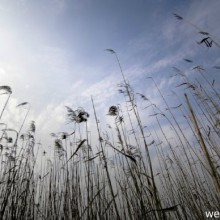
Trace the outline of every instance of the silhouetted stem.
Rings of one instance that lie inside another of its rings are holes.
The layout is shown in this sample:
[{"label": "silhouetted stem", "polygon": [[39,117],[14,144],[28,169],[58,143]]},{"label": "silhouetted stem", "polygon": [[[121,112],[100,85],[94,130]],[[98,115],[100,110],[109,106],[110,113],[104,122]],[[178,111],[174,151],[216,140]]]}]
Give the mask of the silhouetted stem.
[{"label": "silhouetted stem", "polygon": [[91,99],[93,106],[94,113],[97,127],[97,129],[99,137],[101,149],[103,156],[104,163],[104,167],[106,171],[108,181],[110,190],[112,197],[116,213],[117,217],[118,220],[120,220],[120,217],[117,205],[115,199],[115,197],[112,184],[111,182],[110,175],[108,169],[108,167],[105,155],[103,146],[101,140],[100,129],[99,131],[98,121],[96,113],[94,104],[92,96]]},{"label": "silhouetted stem", "polygon": [[1,113],[0,118],[0,120],[6,107],[10,98],[11,94],[10,92],[3,108]]},{"label": "silhouetted stem", "polygon": [[203,138],[201,133],[195,116],[191,105],[189,101],[188,96],[185,94],[184,93],[186,101],[191,114],[192,120],[194,124],[199,140],[199,142],[200,144],[205,157],[206,157],[207,160],[211,170],[211,177],[214,185],[220,197],[220,185],[218,179],[218,178],[215,167],[214,166],[206,146]]}]

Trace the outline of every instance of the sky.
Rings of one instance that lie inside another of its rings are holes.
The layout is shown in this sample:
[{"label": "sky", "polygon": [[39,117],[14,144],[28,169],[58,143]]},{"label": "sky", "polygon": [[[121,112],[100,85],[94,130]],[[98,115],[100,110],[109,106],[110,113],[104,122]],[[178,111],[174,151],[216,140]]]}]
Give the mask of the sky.
[{"label": "sky", "polygon": [[[114,49],[117,53],[125,75],[135,91],[144,94],[158,104],[162,103],[157,97],[156,91],[151,81],[146,79],[148,75],[153,77],[164,94],[170,94],[169,88],[175,87],[176,83],[175,79],[169,77],[174,73],[171,67],[175,66],[182,69],[189,69],[190,65],[182,59],[191,59],[197,64],[203,65],[210,71],[211,77],[215,77],[218,84],[219,73],[211,67],[220,65],[219,48],[215,45],[211,48],[197,44],[203,37],[197,32],[204,31],[211,33],[216,42],[220,42],[220,31],[219,27],[220,13],[220,0],[187,0],[183,1],[169,0],[81,0],[0,0],[0,84],[10,86],[13,92],[6,110],[1,120],[8,123],[12,127],[19,128],[23,119],[26,110],[15,108],[20,103],[29,101],[31,108],[27,121],[35,120],[39,138],[46,144],[48,134],[60,131],[66,126],[66,106],[73,108],[82,107],[92,115],[91,94],[94,100],[99,116],[104,118],[109,106],[118,104],[124,100],[118,92],[118,85],[122,80],[119,67],[114,56],[104,50],[108,48]],[[183,16],[184,21],[180,21],[174,17],[173,12]],[[0,98],[3,104],[7,98],[3,94]]]}]

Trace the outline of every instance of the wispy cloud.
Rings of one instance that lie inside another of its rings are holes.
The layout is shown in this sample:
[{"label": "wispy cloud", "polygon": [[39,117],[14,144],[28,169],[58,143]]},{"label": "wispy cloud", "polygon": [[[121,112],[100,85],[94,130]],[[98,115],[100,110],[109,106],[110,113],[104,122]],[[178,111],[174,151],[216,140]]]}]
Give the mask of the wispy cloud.
[{"label": "wispy cloud", "polygon": [[[162,103],[153,84],[146,79],[147,76],[153,76],[157,82],[159,87],[165,94],[175,83],[175,79],[169,77],[172,73],[172,66],[185,66],[183,58],[190,58],[201,64],[209,56],[208,62],[217,65],[219,61],[208,55],[213,51],[217,53],[215,48],[211,48],[211,52],[205,47],[196,43],[200,38],[198,31],[189,22],[197,25],[206,31],[210,31],[213,35],[218,36],[219,1],[213,1],[209,4],[205,1],[195,1],[187,4],[187,8],[179,3],[173,7],[166,5],[166,11],[161,8],[150,11],[147,5],[143,4],[140,10],[135,12],[137,5],[131,10],[127,8],[113,8],[116,14],[114,17],[104,3],[100,5],[95,1],[94,5],[87,2],[85,7],[80,3],[63,0],[52,0],[33,2],[24,0],[19,2],[20,6],[7,3],[0,3],[0,10],[5,11],[0,15],[1,23],[0,33],[2,37],[0,44],[2,49],[0,53],[0,75],[3,84],[9,84],[14,91],[13,96],[18,102],[27,101],[32,102],[33,110],[33,115],[45,131],[51,127],[59,129],[58,123],[63,123],[64,119],[61,115],[65,114],[64,105],[70,105],[75,108],[79,106],[91,108],[91,101],[89,97],[93,96],[97,108],[102,112],[106,112],[108,106],[120,103],[123,97],[118,94],[117,84],[122,81],[120,70],[115,58],[104,54],[103,49],[111,47],[117,51],[125,74],[135,91],[144,93],[158,105]],[[187,22],[177,21],[172,14],[176,12],[181,14]],[[129,26],[136,29],[126,28],[128,24],[129,17]],[[202,56],[197,55],[202,48]],[[45,122],[46,118],[50,118],[50,122]],[[109,7],[116,7],[110,3]],[[132,16],[131,20],[128,15]]]}]

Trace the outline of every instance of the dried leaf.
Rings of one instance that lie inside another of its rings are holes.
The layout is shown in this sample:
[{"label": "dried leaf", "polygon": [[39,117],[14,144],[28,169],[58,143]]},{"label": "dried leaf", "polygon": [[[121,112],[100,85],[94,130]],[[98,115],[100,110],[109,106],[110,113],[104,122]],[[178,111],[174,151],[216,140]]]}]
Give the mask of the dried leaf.
[{"label": "dried leaf", "polygon": [[12,91],[11,88],[8,86],[3,85],[5,86],[0,86],[0,90],[4,90],[6,93],[10,93],[11,95]]},{"label": "dried leaf", "polygon": [[28,104],[28,102],[24,102],[19,104],[15,107],[18,107],[23,106]]},{"label": "dried leaf", "polygon": [[184,18],[179,15],[175,13],[173,13],[174,17],[175,17],[179,20],[184,20],[182,19]]}]

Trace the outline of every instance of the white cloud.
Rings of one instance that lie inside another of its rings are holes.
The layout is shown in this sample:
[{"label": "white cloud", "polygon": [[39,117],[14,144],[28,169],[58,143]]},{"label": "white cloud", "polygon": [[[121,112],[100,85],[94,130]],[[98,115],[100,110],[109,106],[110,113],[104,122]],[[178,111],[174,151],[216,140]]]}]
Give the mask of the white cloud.
[{"label": "white cloud", "polygon": [[[21,119],[20,113],[11,107],[28,98],[33,105],[29,119],[34,119],[41,133],[48,133],[62,129],[65,122],[65,105],[75,108],[81,106],[92,113],[90,96],[93,96],[96,107],[104,119],[108,106],[118,104],[119,100],[123,100],[123,96],[118,94],[117,83],[122,80],[117,64],[114,63],[117,74],[109,69],[105,69],[100,60],[100,67],[96,66],[91,67],[87,65],[87,59],[83,60],[83,54],[79,59],[77,56],[78,51],[73,52],[72,42],[66,42],[54,41],[50,38],[54,33],[54,38],[62,35],[64,40],[69,38],[63,32],[65,28],[69,29],[70,25],[60,30],[56,25],[52,28],[43,24],[34,28],[35,32],[41,37],[39,42],[32,37],[22,25],[19,30],[24,32],[25,39],[23,42],[20,33],[15,33],[12,28],[16,23],[11,17],[12,26],[8,26],[6,21],[0,31],[3,40],[0,44],[4,51],[1,53],[0,74],[2,83],[9,84],[14,92],[10,103],[9,112],[15,116],[4,115],[5,119],[12,120],[11,126],[17,126]],[[149,32],[146,30],[136,35],[128,41],[125,38],[125,43],[129,47],[126,49],[118,46],[118,50],[124,51],[122,55],[124,72],[136,91],[143,93],[154,103],[161,107],[162,102],[154,85],[144,78],[148,74],[155,77],[162,92],[166,92],[175,82],[174,78],[169,78],[171,72],[163,72],[164,69],[169,68],[177,64],[186,56],[196,57],[196,50],[192,50],[191,46],[197,47],[196,40],[196,30],[187,25],[189,24],[176,20],[170,12],[170,17],[163,20],[159,26],[155,22],[155,32]],[[207,1],[198,1],[192,3],[191,7],[181,15],[202,27],[209,30],[214,31],[214,34],[218,34],[218,29],[213,29],[218,26],[219,3],[215,2],[207,5]],[[53,20],[56,15],[60,16],[65,14],[67,8],[70,1],[62,0],[49,0],[50,8],[46,17]],[[71,48],[62,47],[62,43],[67,43]],[[22,5],[31,3],[27,1],[21,1]],[[106,70],[104,78],[101,73],[103,69]],[[105,42],[106,44],[110,42],[111,35]],[[0,5],[0,10],[4,9],[5,5]],[[191,34],[195,31],[195,39]],[[212,26],[207,24],[212,21]],[[106,120],[112,122],[112,118]],[[51,29],[53,34],[49,35]],[[91,38],[91,45],[94,41]],[[49,31],[44,30],[49,27]],[[54,19],[58,22],[63,21]],[[77,48],[78,50],[84,46]]]},{"label": "white cloud", "polygon": [[2,67],[0,67],[0,76],[3,77],[6,75],[6,72],[4,68]]},{"label": "white cloud", "polygon": [[111,98],[115,95],[117,90],[116,83],[116,82],[113,77],[108,77],[94,84],[89,87],[84,91],[82,92],[82,96],[88,98],[89,98],[92,96],[96,101],[98,103],[106,102],[109,98]]}]

